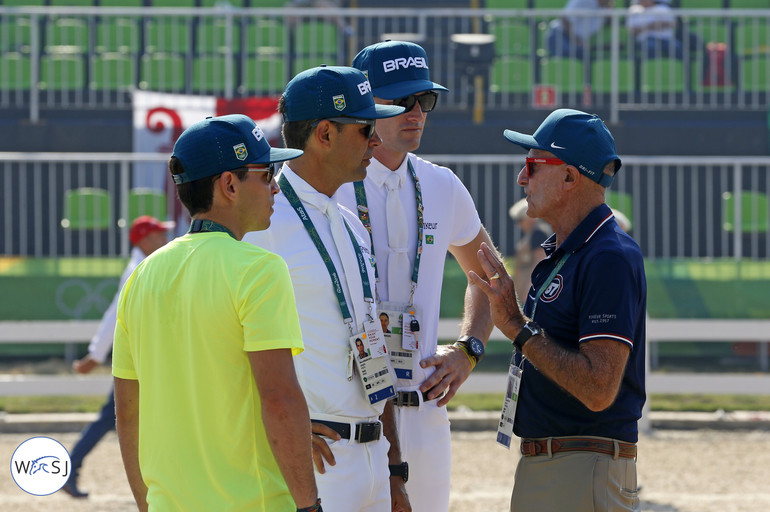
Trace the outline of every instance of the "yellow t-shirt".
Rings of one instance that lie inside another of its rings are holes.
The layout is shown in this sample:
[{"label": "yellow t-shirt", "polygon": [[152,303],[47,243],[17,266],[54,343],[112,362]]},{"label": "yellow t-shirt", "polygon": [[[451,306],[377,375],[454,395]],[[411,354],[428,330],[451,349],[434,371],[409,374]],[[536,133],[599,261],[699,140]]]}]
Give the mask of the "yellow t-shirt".
[{"label": "yellow t-shirt", "polygon": [[262,421],[260,399],[246,352],[290,347],[295,355],[303,350],[303,346],[292,286],[286,264],[279,256],[220,232],[188,234],[169,243],[140,264],[123,287],[119,302],[113,354],[113,373],[117,378],[139,380],[139,459],[151,511],[290,511],[297,510],[268,444]]}]

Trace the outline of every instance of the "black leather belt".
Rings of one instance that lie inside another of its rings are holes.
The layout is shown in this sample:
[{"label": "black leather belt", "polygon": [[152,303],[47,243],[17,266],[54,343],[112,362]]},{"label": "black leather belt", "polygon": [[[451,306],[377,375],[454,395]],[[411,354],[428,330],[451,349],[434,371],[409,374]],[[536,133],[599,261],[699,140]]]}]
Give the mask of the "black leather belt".
[{"label": "black leather belt", "polygon": [[[366,443],[379,440],[381,436],[382,423],[378,422],[364,422],[356,424],[354,441],[361,443]],[[329,427],[340,435],[343,439],[351,439],[351,425],[348,423],[335,422],[322,420],[317,420],[313,419],[312,422],[322,424]]]},{"label": "black leather belt", "polygon": [[[422,395],[424,402],[432,401],[428,397],[428,392],[410,391],[398,391],[394,399],[394,405],[404,407],[419,407],[420,402],[418,393]],[[444,392],[432,400],[436,400],[442,398],[446,393]]]}]

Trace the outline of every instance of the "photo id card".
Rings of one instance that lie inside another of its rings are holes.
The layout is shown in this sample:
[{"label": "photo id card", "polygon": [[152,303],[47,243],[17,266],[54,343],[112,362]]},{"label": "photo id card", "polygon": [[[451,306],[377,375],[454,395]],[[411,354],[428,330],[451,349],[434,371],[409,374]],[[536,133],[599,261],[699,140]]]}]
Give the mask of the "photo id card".
[{"label": "photo id card", "polygon": [[405,305],[385,302],[378,305],[378,315],[384,335],[394,372],[398,379],[412,379],[414,373],[413,366],[417,353],[408,350],[404,350],[402,344],[402,330],[404,311]]},{"label": "photo id card", "polygon": [[364,331],[350,337],[349,341],[357,367],[363,390],[370,403],[373,404],[396,396],[392,377],[386,357],[372,357],[372,350],[367,340],[368,336]]},{"label": "photo id card", "polygon": [[420,325],[419,316],[416,306],[412,305],[407,305],[402,319],[402,349],[415,351],[419,350]]},{"label": "photo id card", "polygon": [[507,387],[497,433],[497,443],[509,449],[513,435],[514,420],[516,412],[519,391],[523,370],[511,362],[509,369],[507,383]]},{"label": "photo id card", "polygon": [[368,346],[371,352],[372,357],[382,357],[387,355],[388,349],[387,351],[384,335],[380,323],[374,320],[371,320],[364,322],[364,328],[367,338]]}]

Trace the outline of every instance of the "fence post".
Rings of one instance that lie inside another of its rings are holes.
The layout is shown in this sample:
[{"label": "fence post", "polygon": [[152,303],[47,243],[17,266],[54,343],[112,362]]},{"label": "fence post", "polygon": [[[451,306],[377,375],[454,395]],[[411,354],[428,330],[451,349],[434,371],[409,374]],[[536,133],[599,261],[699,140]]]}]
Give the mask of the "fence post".
[{"label": "fence post", "polygon": [[620,21],[619,13],[613,12],[611,20],[611,70],[610,109],[610,124],[617,124],[619,121],[619,78],[620,40],[620,29],[619,25]]},{"label": "fence post", "polygon": [[36,125],[39,121],[39,86],[40,52],[40,31],[38,15],[32,13],[31,20],[30,34],[31,40],[31,64],[30,75],[31,79],[30,98],[30,122]]},{"label": "fence post", "polygon": [[736,261],[742,259],[742,191],[741,166],[738,162],[733,165],[733,228],[734,258]]}]

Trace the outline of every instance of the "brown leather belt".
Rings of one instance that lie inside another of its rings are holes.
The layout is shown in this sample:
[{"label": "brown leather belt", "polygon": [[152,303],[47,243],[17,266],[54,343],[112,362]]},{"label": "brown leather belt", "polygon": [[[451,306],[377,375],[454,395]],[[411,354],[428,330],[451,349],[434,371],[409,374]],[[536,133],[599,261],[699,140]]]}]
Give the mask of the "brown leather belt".
[{"label": "brown leather belt", "polygon": [[561,452],[583,451],[600,453],[612,456],[614,458],[620,457],[625,458],[636,458],[637,454],[637,448],[636,444],[607,439],[590,437],[557,437],[559,438],[535,439],[523,439],[520,448],[523,456],[550,455]]}]

